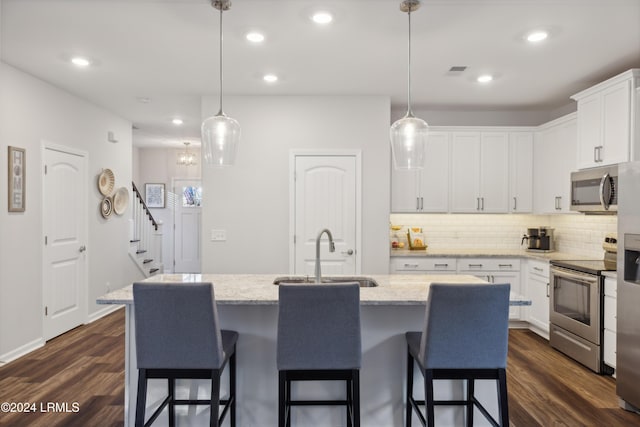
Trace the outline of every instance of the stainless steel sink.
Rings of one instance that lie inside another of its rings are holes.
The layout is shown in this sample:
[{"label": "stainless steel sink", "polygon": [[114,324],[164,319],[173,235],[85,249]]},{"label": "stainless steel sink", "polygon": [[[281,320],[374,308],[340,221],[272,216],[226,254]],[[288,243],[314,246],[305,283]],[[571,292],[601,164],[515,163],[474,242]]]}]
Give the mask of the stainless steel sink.
[{"label": "stainless steel sink", "polygon": [[[321,278],[321,283],[325,283],[329,284],[334,283],[357,282],[359,283],[360,287],[377,287],[378,283],[374,279],[361,276],[326,276]],[[314,277],[308,276],[285,276],[281,277],[277,277],[272,284],[277,285],[281,283],[297,283],[295,284],[306,283],[312,284],[315,282]]]}]

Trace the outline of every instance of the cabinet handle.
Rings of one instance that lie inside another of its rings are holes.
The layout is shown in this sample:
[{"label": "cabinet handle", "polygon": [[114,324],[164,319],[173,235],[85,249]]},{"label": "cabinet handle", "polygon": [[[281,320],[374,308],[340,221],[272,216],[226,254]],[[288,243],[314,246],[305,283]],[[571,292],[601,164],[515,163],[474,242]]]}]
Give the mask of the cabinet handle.
[{"label": "cabinet handle", "polygon": [[596,147],[597,151],[597,162],[602,162],[603,160],[602,156],[602,152],[603,146],[601,145]]},{"label": "cabinet handle", "polygon": [[513,197],[513,210],[516,211],[517,209],[517,198],[515,197]]},{"label": "cabinet handle", "polygon": [[404,266],[406,268],[416,268],[420,265],[416,264],[409,264],[405,263]]},{"label": "cabinet handle", "polygon": [[561,201],[562,197],[560,196],[556,196],[555,199],[555,209],[557,210],[561,210]]},{"label": "cabinet handle", "polygon": [[477,201],[477,205],[476,210],[479,211],[480,209],[480,199],[478,196]]},{"label": "cabinet handle", "polygon": [[435,262],[434,267],[448,267],[448,263],[436,263]]},{"label": "cabinet handle", "polygon": [[551,283],[547,282],[546,287],[546,297],[550,297],[550,284]]},{"label": "cabinet handle", "polygon": [[594,146],[593,157],[594,162],[598,162],[598,146]]},{"label": "cabinet handle", "polygon": [[416,197],[416,210],[420,210],[420,198],[418,197]]},{"label": "cabinet handle", "polygon": [[420,210],[423,210],[424,208],[423,197],[420,197]]},{"label": "cabinet handle", "polygon": [[533,267],[534,270],[541,272],[543,272],[543,268],[537,267]]},{"label": "cabinet handle", "polygon": [[514,265],[510,264],[499,264],[499,266],[498,264],[499,268],[502,268],[511,267]]},{"label": "cabinet handle", "polygon": [[484,197],[479,198],[481,199],[481,210],[484,211]]},{"label": "cabinet handle", "polygon": [[468,264],[468,266],[469,268],[474,267],[482,268],[483,264]]}]

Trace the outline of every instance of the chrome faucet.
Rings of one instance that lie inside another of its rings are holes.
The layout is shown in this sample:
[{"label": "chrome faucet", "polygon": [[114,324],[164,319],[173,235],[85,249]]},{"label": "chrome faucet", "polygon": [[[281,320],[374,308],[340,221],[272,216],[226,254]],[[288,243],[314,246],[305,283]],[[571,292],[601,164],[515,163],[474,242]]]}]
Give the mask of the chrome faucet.
[{"label": "chrome faucet", "polygon": [[315,269],[315,283],[321,283],[321,277],[320,254],[320,240],[323,234],[326,233],[329,239],[329,252],[335,252],[335,246],[332,235],[329,229],[322,229],[319,233],[316,239],[316,246]]}]

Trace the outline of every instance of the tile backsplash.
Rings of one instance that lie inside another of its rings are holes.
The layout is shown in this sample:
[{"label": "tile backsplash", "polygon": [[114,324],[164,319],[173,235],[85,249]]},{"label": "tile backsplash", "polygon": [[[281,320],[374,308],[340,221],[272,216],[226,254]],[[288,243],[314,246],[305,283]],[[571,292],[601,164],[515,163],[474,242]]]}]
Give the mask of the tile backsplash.
[{"label": "tile backsplash", "polygon": [[430,249],[477,249],[481,248],[494,249],[525,249],[521,244],[522,235],[526,234],[527,228],[544,226],[554,228],[555,244],[556,251],[572,253],[578,255],[599,258],[603,256],[602,242],[606,234],[617,232],[617,215],[591,215],[577,214],[555,215],[497,214],[390,214],[390,222],[394,225],[422,227],[426,238],[426,242]]}]

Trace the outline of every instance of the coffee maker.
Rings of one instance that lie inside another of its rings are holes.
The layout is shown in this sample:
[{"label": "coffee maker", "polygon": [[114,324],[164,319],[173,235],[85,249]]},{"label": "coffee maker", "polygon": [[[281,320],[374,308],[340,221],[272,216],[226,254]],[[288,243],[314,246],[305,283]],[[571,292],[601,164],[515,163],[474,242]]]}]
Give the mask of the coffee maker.
[{"label": "coffee maker", "polygon": [[523,234],[521,245],[523,245],[526,239],[527,243],[526,251],[539,252],[550,252],[554,251],[554,229],[542,226],[537,228],[527,228],[527,234]]}]

